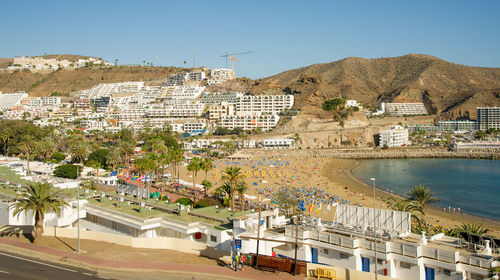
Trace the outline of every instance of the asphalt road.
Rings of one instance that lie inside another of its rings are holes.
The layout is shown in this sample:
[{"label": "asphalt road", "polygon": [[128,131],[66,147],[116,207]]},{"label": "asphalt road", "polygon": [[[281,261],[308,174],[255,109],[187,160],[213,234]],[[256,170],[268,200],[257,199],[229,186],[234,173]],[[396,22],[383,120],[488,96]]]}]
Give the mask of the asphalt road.
[{"label": "asphalt road", "polygon": [[86,270],[47,262],[23,257],[9,253],[0,252],[0,280],[9,279],[17,280],[22,279],[38,280],[53,279],[69,279],[73,280],[86,279],[108,279],[108,278],[97,276],[95,272]]}]

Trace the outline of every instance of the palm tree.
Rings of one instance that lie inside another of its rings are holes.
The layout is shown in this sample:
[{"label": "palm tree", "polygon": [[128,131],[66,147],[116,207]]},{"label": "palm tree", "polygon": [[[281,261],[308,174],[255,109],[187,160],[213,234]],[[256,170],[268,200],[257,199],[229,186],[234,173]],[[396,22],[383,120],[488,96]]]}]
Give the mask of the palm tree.
[{"label": "palm tree", "polygon": [[410,191],[408,195],[408,200],[415,201],[419,203],[424,207],[426,203],[431,203],[439,201],[439,199],[434,197],[435,193],[428,187],[423,185],[417,185],[419,186],[414,186]]},{"label": "palm tree", "polygon": [[468,224],[462,223],[461,225],[456,228],[457,232],[464,232],[472,234],[481,235],[483,235],[489,232],[490,230],[491,229],[484,228],[482,224]]},{"label": "palm tree", "polygon": [[81,163],[83,163],[83,162],[89,154],[90,152],[90,147],[88,142],[86,141],[81,141],[72,145],[71,150],[72,159],[73,161],[77,161]]},{"label": "palm tree", "polygon": [[46,162],[51,158],[53,154],[57,152],[57,147],[53,139],[52,138],[47,136],[47,137],[42,138],[41,140],[36,146],[37,153],[41,158],[44,162]]},{"label": "palm tree", "polygon": [[230,205],[228,206],[232,207],[232,199],[234,191],[230,184],[228,182],[224,182],[221,186],[216,189],[215,192],[217,195],[221,195],[224,196],[224,205]]},{"label": "palm tree", "polygon": [[18,147],[22,153],[23,153],[26,158],[27,162],[27,175],[31,174],[30,173],[29,162],[30,164],[30,155],[35,151],[36,147],[36,143],[34,142],[34,138],[30,135],[25,135],[21,140],[18,145],[20,145]]},{"label": "palm tree", "polygon": [[244,211],[244,202],[245,204],[244,193],[248,190],[248,186],[246,182],[241,180],[237,183],[235,188],[236,190],[239,194],[239,198],[241,209],[241,211]]},{"label": "palm tree", "polygon": [[8,143],[10,140],[11,133],[10,129],[3,129],[1,133],[0,134],[0,138],[3,144],[3,152],[5,156],[9,155],[7,153],[8,148]]},{"label": "palm tree", "polygon": [[213,164],[211,159],[209,158],[204,158],[201,163],[201,169],[205,171],[205,176],[204,180],[206,180],[207,175],[208,171],[209,171],[213,168]]},{"label": "palm tree", "polygon": [[120,154],[117,149],[111,149],[106,160],[106,164],[111,167],[111,171],[115,171],[116,167],[122,162]]},{"label": "palm tree", "polygon": [[390,197],[386,202],[388,207],[389,208],[395,211],[400,211],[421,214],[423,215],[424,213],[422,209],[422,205],[418,202],[416,201],[403,199],[399,199],[394,197]]},{"label": "palm tree", "polygon": [[204,191],[204,197],[206,198],[208,195],[208,190],[213,186],[211,182],[207,180],[203,180],[201,184],[203,185]]},{"label": "palm tree", "polygon": [[130,165],[130,160],[135,150],[135,143],[134,143],[131,141],[124,141],[122,142],[121,142],[119,147],[122,154],[123,155],[126,166],[129,167]]},{"label": "palm tree", "polygon": [[35,232],[34,237],[34,243],[37,243],[43,232],[44,217],[47,212],[53,211],[59,214],[60,210],[60,207],[68,206],[68,203],[62,200],[59,195],[59,191],[56,191],[51,184],[37,182],[25,187],[25,191],[18,196],[18,200],[9,207],[14,208],[13,215],[18,216],[22,211],[27,213],[30,209],[34,213],[35,223],[34,228]]},{"label": "palm tree", "polygon": [[222,178],[222,180],[228,184],[231,189],[230,192],[231,203],[231,207],[235,206],[234,205],[234,198],[235,188],[237,184],[244,176],[241,172],[241,168],[233,166],[225,168]]},{"label": "palm tree", "polygon": [[194,189],[196,187],[195,180],[198,172],[201,168],[201,159],[197,157],[195,157],[191,159],[189,163],[188,162],[187,170],[192,172],[193,178],[193,185]]},{"label": "palm tree", "polygon": [[179,184],[179,164],[183,161],[184,157],[184,151],[181,149],[170,147],[168,150],[169,161],[172,163],[173,172],[172,177],[176,177],[175,176],[177,172],[177,184]]},{"label": "palm tree", "polygon": [[[136,159],[134,164],[136,170],[140,175],[147,176],[147,173],[151,172],[154,168],[154,167],[153,163],[151,159],[146,157],[142,157],[144,158],[140,158]],[[149,192],[150,192],[147,182],[148,181],[146,178],[146,182],[145,187],[147,187]]]}]

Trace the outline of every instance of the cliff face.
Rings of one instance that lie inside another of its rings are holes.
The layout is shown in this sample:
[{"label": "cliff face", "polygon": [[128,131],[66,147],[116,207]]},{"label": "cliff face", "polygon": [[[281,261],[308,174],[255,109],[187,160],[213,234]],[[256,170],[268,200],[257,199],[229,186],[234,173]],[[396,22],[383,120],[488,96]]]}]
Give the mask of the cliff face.
[{"label": "cliff face", "polygon": [[411,54],[401,57],[381,58],[377,59],[347,58],[336,62],[313,65],[284,72],[277,75],[259,80],[250,89],[256,94],[264,93],[268,91],[276,91],[276,87],[280,88],[281,92],[295,94],[298,107],[312,105],[319,108],[322,102],[327,99],[338,96],[343,96],[350,99],[355,99],[369,106],[374,106],[382,101],[389,102],[424,102],[429,112],[437,114],[442,118],[475,118],[475,107],[480,106],[500,106],[500,68],[492,68],[472,67],[451,63],[432,56]]}]

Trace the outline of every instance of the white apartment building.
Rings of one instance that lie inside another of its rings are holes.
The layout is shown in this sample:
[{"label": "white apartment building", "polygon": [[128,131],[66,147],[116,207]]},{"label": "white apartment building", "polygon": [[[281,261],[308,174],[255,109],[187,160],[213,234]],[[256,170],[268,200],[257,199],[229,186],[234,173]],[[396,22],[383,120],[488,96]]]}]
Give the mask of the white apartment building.
[{"label": "white apartment building", "polygon": [[144,86],[144,82],[123,82],[119,83],[102,83],[93,87],[89,89],[78,91],[77,96],[83,99],[92,99],[104,97],[108,96],[112,96],[114,94],[135,94],[139,92]]},{"label": "white apartment building", "polygon": [[[412,280],[438,279],[440,280],[485,279],[489,268],[495,266],[495,257],[490,250],[477,246],[474,252],[467,251],[463,240],[438,234],[433,236],[419,235],[410,233],[411,223],[411,213],[405,212],[377,209],[377,227],[375,232],[373,225],[374,210],[370,208],[342,205],[336,205],[337,209],[332,209],[336,217],[334,221],[326,221],[304,214],[297,231],[295,225],[284,225],[284,232],[266,230],[270,228],[282,228],[276,217],[263,219],[260,235],[259,254],[293,259],[295,255],[295,244],[297,240],[297,260],[360,271],[371,272],[397,279]],[[241,254],[255,253],[257,249],[257,219],[243,217],[233,222],[233,232],[242,242]],[[375,233],[377,237],[376,244],[374,237]],[[339,217],[339,211],[344,218]],[[378,255],[375,259],[375,249]]]},{"label": "white apartment building", "polygon": [[500,107],[478,107],[476,108],[477,114],[477,121],[478,129],[482,130],[486,130],[491,128],[494,129],[500,129]]},{"label": "white apartment building", "polygon": [[126,109],[120,110],[119,120],[121,121],[124,120],[135,120],[143,118],[146,116],[146,110],[144,109],[140,109],[138,108],[134,109],[130,108],[132,109]]},{"label": "white apartment building", "polygon": [[231,141],[230,139],[219,139],[213,138],[207,139],[202,138],[198,139],[192,139],[192,140],[188,142],[184,142],[184,149],[190,150],[194,149],[211,148],[219,148],[219,145],[215,144],[217,143]]},{"label": "white apartment building", "polygon": [[291,109],[294,103],[294,95],[271,95],[253,96],[247,95],[245,96],[241,96],[236,104],[236,108],[237,114],[243,116],[247,115],[272,114],[278,114],[287,109]]},{"label": "white apartment building", "polygon": [[227,103],[232,104],[238,103],[240,97],[244,95],[244,93],[238,92],[234,92],[230,93],[204,93],[200,99],[200,103],[207,104],[211,104],[215,105],[222,104],[223,102]]},{"label": "white apartment building", "polygon": [[90,109],[91,107],[91,103],[90,99],[77,99],[73,101],[73,107],[77,109]]},{"label": "white apartment building", "polygon": [[204,110],[205,106],[202,104],[194,104],[186,103],[188,104],[168,105],[163,108],[153,109],[147,110],[146,115],[148,118],[169,117],[177,117],[182,118],[197,117],[201,116]]},{"label": "white apartment building", "polygon": [[389,115],[394,116],[415,115],[424,115],[428,114],[428,113],[423,103],[385,103],[385,112]]},{"label": "white apartment building", "polygon": [[81,120],[80,122],[80,126],[83,128],[90,130],[102,130],[109,125],[107,121],[89,120]]},{"label": "white apartment building", "polygon": [[185,85],[183,86],[177,86],[173,92],[172,93],[172,98],[175,99],[184,99],[191,100],[196,99],[201,95],[205,88],[206,87],[195,85]]},{"label": "white apartment building", "polygon": [[210,69],[210,79],[208,79],[209,84],[213,84],[234,79],[236,77],[234,77],[232,69],[222,68],[213,68],[215,69]]},{"label": "white apartment building", "polygon": [[398,125],[394,125],[396,126],[392,126],[387,130],[381,131],[379,135],[379,147],[383,147],[386,145],[389,147],[399,147],[407,145],[410,143],[408,139],[408,129]]},{"label": "white apartment building", "polygon": [[223,117],[227,116],[231,116],[235,114],[235,105],[224,102],[223,102],[219,105],[214,105],[216,104],[210,105],[208,106],[209,114],[209,119],[212,120],[217,120]]},{"label": "white apartment building", "polygon": [[15,92],[13,93],[6,93],[0,94],[0,111],[10,110],[15,106],[20,105],[23,99],[29,97],[28,93],[24,92]]},{"label": "white apartment building", "polygon": [[205,79],[205,72],[201,71],[197,72],[190,72],[185,75],[185,80],[192,81],[201,81]]},{"label": "white apartment building", "polygon": [[221,118],[219,125],[225,127],[229,129],[233,129],[237,127],[244,129],[242,130],[262,129],[262,131],[267,131],[271,130],[276,126],[279,121],[280,117],[277,115],[241,116],[238,116],[232,115],[234,116],[226,116]]},{"label": "white apartment building", "polygon": [[186,75],[180,73],[178,74],[173,75],[166,80],[162,85],[163,86],[180,86],[184,85],[184,82]]},{"label": "white apartment building", "polygon": [[30,97],[22,101],[28,106],[33,107],[49,107],[47,106],[55,107],[59,107],[61,104],[61,98],[59,97],[52,97],[48,96],[50,97]]},{"label": "white apartment building", "polygon": [[196,120],[194,121],[188,121],[183,123],[183,132],[185,133],[189,133],[198,132],[207,128],[207,125],[205,121],[201,120],[196,121]]},{"label": "white apartment building", "polygon": [[295,147],[295,141],[294,139],[280,138],[272,138],[270,139],[264,139],[259,142],[259,144],[262,148],[267,149],[289,149]]}]

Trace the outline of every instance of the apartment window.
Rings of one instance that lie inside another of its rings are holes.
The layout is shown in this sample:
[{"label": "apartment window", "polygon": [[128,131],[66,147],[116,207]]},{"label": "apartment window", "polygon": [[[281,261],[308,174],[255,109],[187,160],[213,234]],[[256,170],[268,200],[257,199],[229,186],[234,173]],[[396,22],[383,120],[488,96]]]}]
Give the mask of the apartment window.
[{"label": "apartment window", "polygon": [[378,259],[377,257],[377,263],[381,265],[383,264],[383,259]]},{"label": "apartment window", "polygon": [[411,269],[411,264],[406,262],[400,262],[400,267],[402,268]]},{"label": "apartment window", "polygon": [[348,259],[349,257],[349,255],[345,253],[340,253],[339,255],[340,259]]},{"label": "apartment window", "polygon": [[451,270],[447,269],[443,269],[443,274],[447,276],[451,276]]},{"label": "apartment window", "polygon": [[214,235],[210,235],[210,241],[213,242],[217,242],[217,236]]},{"label": "apartment window", "polygon": [[324,248],[323,251],[324,254],[328,255],[329,254],[328,249]]}]

